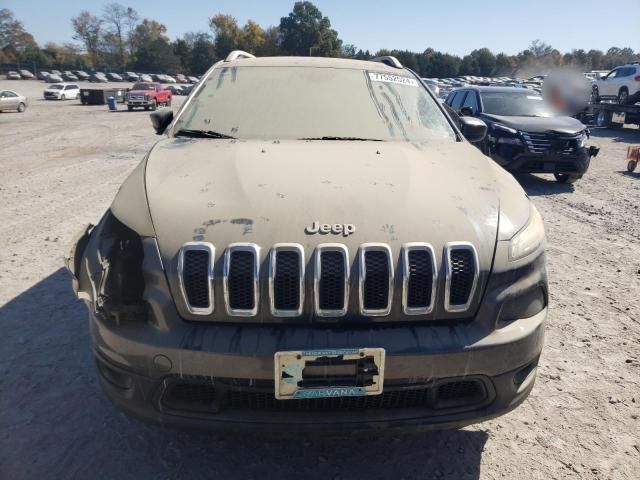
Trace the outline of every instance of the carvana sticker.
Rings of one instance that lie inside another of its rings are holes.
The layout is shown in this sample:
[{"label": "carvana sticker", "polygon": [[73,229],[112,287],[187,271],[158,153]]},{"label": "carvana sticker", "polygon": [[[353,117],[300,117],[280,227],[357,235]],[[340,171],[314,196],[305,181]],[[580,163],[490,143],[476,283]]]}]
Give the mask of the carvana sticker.
[{"label": "carvana sticker", "polygon": [[403,76],[385,73],[375,72],[369,72],[369,76],[372,81],[379,82],[392,83],[411,86],[418,87],[418,83],[416,79]]}]

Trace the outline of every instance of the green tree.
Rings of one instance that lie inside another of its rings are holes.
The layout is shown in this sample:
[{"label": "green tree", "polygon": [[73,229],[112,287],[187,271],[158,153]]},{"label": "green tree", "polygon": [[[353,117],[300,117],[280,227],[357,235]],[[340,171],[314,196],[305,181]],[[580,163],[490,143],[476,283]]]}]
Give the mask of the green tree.
[{"label": "green tree", "polygon": [[189,67],[189,72],[193,74],[200,75],[210,68],[216,62],[216,54],[214,44],[210,35],[203,33],[199,33],[194,35],[191,51],[191,57]]},{"label": "green tree", "polygon": [[230,15],[219,14],[209,19],[209,24],[214,33],[214,42],[216,54],[219,58],[225,58],[231,51],[239,49],[242,41],[242,31],[238,25],[236,18]]},{"label": "green tree", "polygon": [[256,55],[260,50],[265,42],[264,33],[265,33],[261,26],[256,22],[252,20],[249,20],[242,29],[240,34],[239,45],[240,49]]},{"label": "green tree", "polygon": [[509,76],[513,75],[516,68],[517,63],[515,57],[508,55],[504,53],[499,53],[496,57],[496,62],[494,71],[495,75],[502,76]]},{"label": "green tree", "polygon": [[173,72],[179,67],[179,61],[175,54],[166,34],[167,31],[166,26],[154,20],[144,19],[135,29],[132,35],[132,43],[135,57],[134,68],[145,71],[156,72]]},{"label": "green tree", "polygon": [[265,29],[263,33],[263,40],[262,44],[256,53],[260,56],[278,56],[281,52],[279,44],[280,38],[279,28],[275,26],[272,26]]},{"label": "green tree", "polygon": [[5,58],[4,61],[15,62],[31,62],[41,58],[38,46],[33,37],[24,27],[22,23],[14,17],[13,13],[7,9],[0,9],[0,49],[4,54]]},{"label": "green tree", "polygon": [[321,11],[312,3],[308,1],[299,1],[294,4],[293,11],[286,17],[281,18],[279,29],[281,37],[280,46],[284,54],[303,56],[340,56],[342,44],[337,32],[331,28],[331,24],[329,18],[322,15]]}]

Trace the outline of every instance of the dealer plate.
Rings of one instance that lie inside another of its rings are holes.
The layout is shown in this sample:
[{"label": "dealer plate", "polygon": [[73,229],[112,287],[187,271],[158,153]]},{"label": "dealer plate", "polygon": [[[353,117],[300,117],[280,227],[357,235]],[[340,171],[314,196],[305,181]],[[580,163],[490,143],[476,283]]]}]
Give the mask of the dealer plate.
[{"label": "dealer plate", "polygon": [[275,398],[281,400],[357,396],[376,395],[383,393],[385,354],[384,348],[349,348],[345,349],[328,349],[276,352],[274,356]]}]

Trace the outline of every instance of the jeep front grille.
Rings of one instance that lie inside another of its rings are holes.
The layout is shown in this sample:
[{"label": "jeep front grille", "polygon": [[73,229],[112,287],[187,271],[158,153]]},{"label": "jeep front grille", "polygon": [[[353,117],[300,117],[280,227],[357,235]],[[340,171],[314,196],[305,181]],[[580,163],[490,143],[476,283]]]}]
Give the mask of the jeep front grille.
[{"label": "jeep front grille", "polygon": [[388,315],[391,309],[393,289],[393,268],[390,248],[384,244],[379,244],[371,243],[362,245],[360,249],[359,263],[360,269],[359,287],[360,303],[360,311],[363,315],[374,316],[381,316]]},{"label": "jeep front grille", "polygon": [[[480,272],[477,253],[471,242],[449,242],[444,249],[444,294],[438,295],[439,274],[438,257],[429,243],[404,243],[397,261],[388,245],[380,243],[366,243],[359,247],[355,262],[357,268],[355,278],[351,278],[349,253],[345,245],[337,243],[321,244],[306,255],[300,244],[282,243],[273,246],[264,260],[265,272],[261,274],[260,246],[250,243],[231,243],[224,251],[220,279],[224,300],[224,310],[228,316],[256,317],[263,305],[273,317],[302,317],[306,305],[318,317],[343,317],[349,315],[359,315],[367,317],[388,316],[394,311],[404,315],[428,315],[435,311],[438,303],[445,312],[460,313],[469,310],[475,297]],[[203,317],[214,312],[214,272],[215,250],[213,245],[202,242],[189,242],[180,250],[178,270],[183,299],[189,313]],[[397,286],[402,289],[401,295],[394,296],[396,260],[401,279]],[[305,288],[313,288],[311,299],[305,301]],[[401,298],[402,308],[394,309],[394,298]],[[310,258],[309,278],[305,270],[307,259]],[[357,286],[357,291],[350,295],[350,284]],[[268,297],[261,301],[261,286]]]},{"label": "jeep front grille", "polygon": [[479,273],[477,254],[472,244],[464,242],[454,242],[447,245],[446,249],[447,271],[446,286],[445,309],[451,312],[464,311],[468,309],[476,289]]},{"label": "jeep front grille", "polygon": [[213,265],[215,254],[215,247],[209,243],[201,242],[192,242],[184,244],[180,252],[178,262],[178,269],[181,288],[186,305],[190,313],[198,315],[207,315],[212,313],[214,308],[213,295]]},{"label": "jeep front grille", "polygon": [[403,312],[408,315],[427,314],[433,311],[435,300],[437,284],[437,270],[436,261],[433,248],[430,244],[424,243],[409,243],[404,245],[403,252]]},{"label": "jeep front grille", "polygon": [[255,316],[258,310],[259,292],[258,274],[259,270],[259,248],[256,244],[244,243],[236,243],[228,246],[225,252],[224,262],[223,283],[226,310],[229,315],[242,316]]},{"label": "jeep front grille", "polygon": [[276,244],[271,251],[269,267],[269,288],[271,312],[274,316],[289,317],[301,315],[304,303],[304,249],[298,244]]},{"label": "jeep front grille", "polygon": [[349,256],[346,246],[339,244],[320,244],[316,250],[316,256],[314,285],[315,295],[315,306],[316,314],[323,317],[334,316],[343,316],[347,313],[349,290]]}]

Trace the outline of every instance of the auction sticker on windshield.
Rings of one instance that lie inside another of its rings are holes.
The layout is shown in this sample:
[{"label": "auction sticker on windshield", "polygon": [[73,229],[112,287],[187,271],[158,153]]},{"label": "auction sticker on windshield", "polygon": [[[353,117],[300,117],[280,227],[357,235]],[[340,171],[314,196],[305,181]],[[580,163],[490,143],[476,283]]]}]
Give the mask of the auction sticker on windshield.
[{"label": "auction sticker on windshield", "polygon": [[384,73],[374,72],[369,72],[369,76],[372,81],[379,82],[392,83],[418,87],[418,83],[416,79],[403,76],[396,75]]}]

